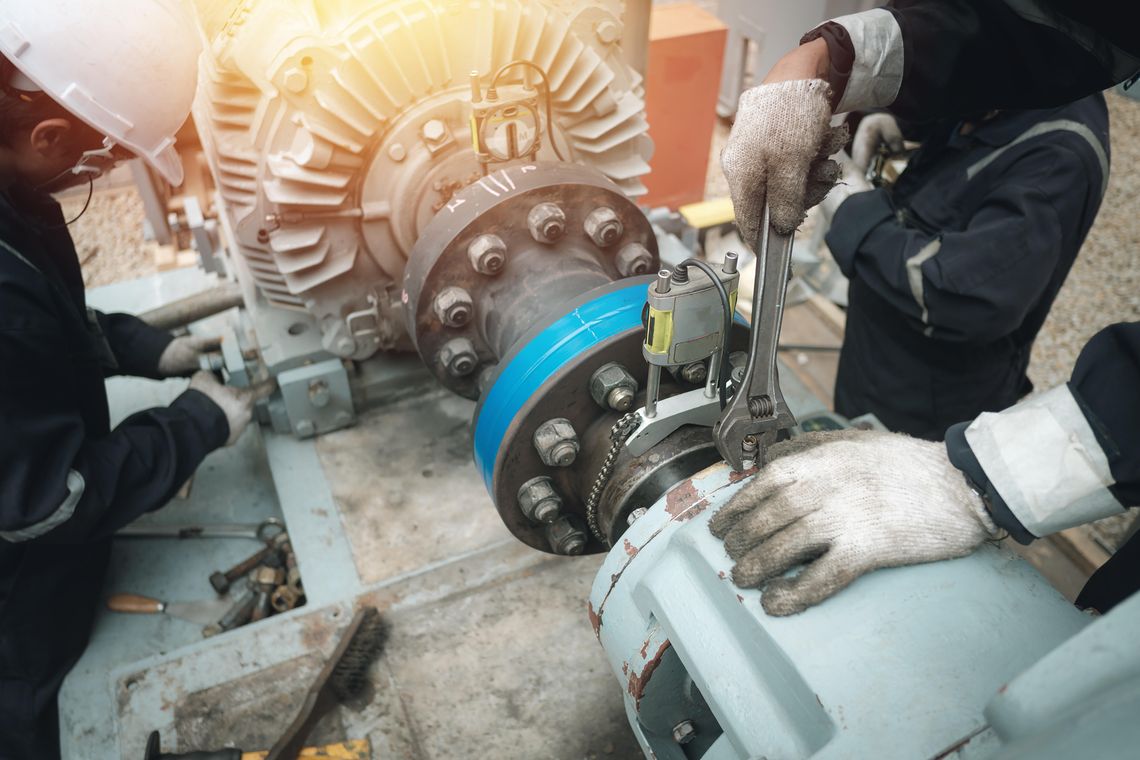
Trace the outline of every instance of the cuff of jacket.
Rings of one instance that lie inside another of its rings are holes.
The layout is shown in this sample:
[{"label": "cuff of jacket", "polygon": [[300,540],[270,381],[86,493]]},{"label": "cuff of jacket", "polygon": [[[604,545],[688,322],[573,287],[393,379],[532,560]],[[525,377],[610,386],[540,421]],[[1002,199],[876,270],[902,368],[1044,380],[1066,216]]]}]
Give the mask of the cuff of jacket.
[{"label": "cuff of jacket", "polygon": [[879,188],[872,190],[854,193],[843,202],[836,211],[830,228],[825,238],[828,248],[843,274],[850,279],[854,276],[855,256],[867,235],[875,228],[894,217],[894,210],[885,189]]},{"label": "cuff of jacket", "polygon": [[220,448],[226,444],[230,434],[229,424],[225,414],[220,407],[204,394],[197,390],[189,389],[176,398],[170,406],[185,412],[197,427],[203,441],[210,451]]},{"label": "cuff of jacket", "polygon": [[1022,544],[1030,544],[1036,537],[1027,530],[1014,515],[991,483],[980,463],[967,442],[965,432],[971,422],[962,422],[951,426],[945,433],[945,443],[949,460],[957,468],[962,471],[968,482],[982,497],[984,503],[996,525],[1009,533],[1011,537]]},{"label": "cuff of jacket", "polygon": [[869,11],[837,17],[810,31],[801,39],[801,43],[821,38],[827,42],[831,65],[829,80],[834,94],[833,111],[838,113],[889,106],[895,99],[902,84],[904,53],[901,29],[893,14],[889,10],[878,8]]},{"label": "cuff of jacket", "polygon": [[811,30],[799,40],[802,45],[821,38],[828,47],[829,67],[827,78],[831,93],[829,101],[831,109],[835,112],[847,87],[855,57],[855,49],[846,29],[841,25],[830,21]]}]

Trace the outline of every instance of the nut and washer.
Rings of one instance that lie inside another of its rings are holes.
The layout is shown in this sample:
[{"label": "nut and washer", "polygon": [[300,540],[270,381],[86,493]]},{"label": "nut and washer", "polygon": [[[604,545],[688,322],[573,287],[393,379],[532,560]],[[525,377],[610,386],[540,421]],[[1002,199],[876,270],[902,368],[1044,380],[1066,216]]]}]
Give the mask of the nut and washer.
[{"label": "nut and washer", "polygon": [[590,394],[594,401],[602,408],[622,412],[629,411],[632,407],[638,387],[638,382],[626,368],[617,362],[610,362],[597,369],[591,377],[589,385]]},{"label": "nut and washer", "polygon": [[273,590],[270,599],[271,605],[276,612],[285,612],[296,607],[301,595],[297,589],[288,585],[280,585]]},{"label": "nut and washer", "polygon": [[699,385],[704,384],[708,377],[708,369],[703,360],[685,365],[680,373],[683,380],[688,383]]},{"label": "nut and washer", "polygon": [[654,257],[646,247],[639,243],[628,243],[621,248],[615,258],[615,264],[621,276],[628,277],[648,273],[654,269]]},{"label": "nut and washer", "polygon": [[472,343],[469,339],[461,337],[448,341],[441,349],[438,356],[440,362],[452,377],[463,377],[472,373],[478,364],[478,356]]},{"label": "nut and washer", "polygon": [[575,555],[582,554],[587,544],[587,536],[585,530],[579,528],[568,516],[563,516],[554,522],[547,525],[545,529],[545,533],[552,550],[556,553],[562,555]]},{"label": "nut and washer", "polygon": [[492,234],[483,234],[475,238],[468,246],[468,257],[472,267],[479,273],[492,276],[499,274],[505,265],[506,257],[506,247],[504,242],[499,236]]},{"label": "nut and washer", "polygon": [[518,500],[520,509],[525,516],[533,522],[547,524],[553,523],[559,516],[562,506],[562,500],[554,489],[552,479],[546,476],[539,476],[525,482],[520,488],[518,494]]},{"label": "nut and washer", "polygon": [[673,738],[676,743],[683,745],[692,741],[695,738],[697,731],[691,720],[685,720],[675,725],[672,731]]},{"label": "nut and washer", "polygon": [[527,217],[527,222],[530,233],[537,242],[549,244],[556,242],[566,233],[566,217],[564,212],[556,203],[544,202],[533,206]]},{"label": "nut and washer", "polygon": [[463,288],[456,286],[448,286],[439,292],[433,301],[433,310],[437,317],[446,327],[462,327],[470,321],[474,306],[470,294]]},{"label": "nut and washer", "polygon": [[570,421],[564,418],[555,418],[546,421],[537,427],[533,436],[533,443],[541,459],[547,466],[556,467],[568,467],[575,461],[580,447],[578,436]]},{"label": "nut and washer", "polygon": [[607,247],[617,242],[622,236],[624,232],[624,226],[614,210],[605,206],[596,208],[588,214],[584,222],[584,231],[598,247]]},{"label": "nut and washer", "polygon": [[421,134],[425,141],[432,143],[437,143],[443,141],[447,136],[447,128],[444,122],[438,119],[430,119],[421,127]]}]

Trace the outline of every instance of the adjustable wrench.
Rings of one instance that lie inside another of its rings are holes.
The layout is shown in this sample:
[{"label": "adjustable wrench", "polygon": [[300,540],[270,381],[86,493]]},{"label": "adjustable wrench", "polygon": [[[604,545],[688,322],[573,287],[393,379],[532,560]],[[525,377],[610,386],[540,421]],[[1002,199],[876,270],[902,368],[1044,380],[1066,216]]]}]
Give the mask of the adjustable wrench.
[{"label": "adjustable wrench", "polygon": [[765,463],[765,448],[776,442],[779,432],[794,426],[796,421],[780,390],[777,366],[777,351],[787,283],[789,275],[794,234],[781,235],[770,226],[769,210],[766,205],[758,239],[749,354],[743,378],[713,429],[714,441],[721,456],[737,471]]}]

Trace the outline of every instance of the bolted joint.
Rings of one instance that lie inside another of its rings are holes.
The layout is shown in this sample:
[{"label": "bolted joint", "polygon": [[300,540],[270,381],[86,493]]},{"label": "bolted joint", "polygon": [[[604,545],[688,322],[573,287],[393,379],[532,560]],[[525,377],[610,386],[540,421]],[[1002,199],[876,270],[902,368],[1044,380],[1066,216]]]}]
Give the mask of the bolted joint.
[{"label": "bolted joint", "polygon": [[624,226],[613,209],[603,206],[595,209],[588,214],[584,222],[584,230],[597,247],[607,247],[617,242],[622,236],[624,232]]},{"label": "bolted joint", "polygon": [[676,743],[682,745],[689,743],[695,738],[697,732],[695,727],[691,720],[685,720],[675,725],[672,731],[673,738]]},{"label": "bolted joint", "polygon": [[533,206],[527,217],[527,223],[531,235],[537,242],[549,244],[556,243],[566,232],[566,217],[564,212],[556,203],[544,202]]},{"label": "bolted joint", "polygon": [[433,309],[438,319],[445,325],[449,327],[462,327],[470,321],[473,310],[473,302],[471,296],[465,289],[455,286],[448,286],[439,292],[433,303]]},{"label": "bolted joint", "polygon": [[594,401],[602,408],[620,412],[627,412],[632,408],[638,387],[638,382],[628,370],[620,364],[615,362],[610,362],[597,369],[591,377],[589,385],[590,394]]},{"label": "bolted joint", "polygon": [[540,476],[525,482],[518,491],[518,501],[521,512],[532,522],[543,524],[549,524],[558,519],[562,506],[562,499],[554,489],[552,479],[546,476]]},{"label": "bolted joint", "polygon": [[564,418],[554,418],[542,423],[535,431],[533,438],[534,445],[541,459],[547,466],[556,467],[567,467],[575,462],[580,446],[577,434],[570,421]]},{"label": "bolted joint", "polygon": [[615,264],[620,274],[624,277],[628,277],[647,273],[653,270],[655,265],[653,256],[647,248],[639,243],[630,243],[620,249],[615,259]]},{"label": "bolted joint", "polygon": [[499,274],[504,268],[506,260],[506,245],[499,236],[492,234],[484,234],[475,238],[468,247],[468,256],[471,266],[479,273],[492,276]]},{"label": "bolted joint", "polygon": [[421,135],[426,142],[433,143],[439,143],[446,139],[448,135],[447,126],[442,120],[436,119],[431,119],[424,123],[421,129]]},{"label": "bolted joint", "polygon": [[680,374],[683,380],[688,383],[693,384],[700,385],[705,383],[708,377],[708,369],[703,361],[691,363],[683,367]]},{"label": "bolted joint", "polygon": [[584,529],[579,527],[577,523],[567,516],[562,516],[552,523],[548,524],[545,529],[546,536],[552,550],[556,553],[562,555],[578,555],[583,553],[587,543],[587,535]]},{"label": "bolted joint", "polygon": [[438,358],[440,363],[452,377],[463,377],[473,373],[478,363],[478,356],[472,343],[468,338],[460,337],[449,341],[439,350]]}]

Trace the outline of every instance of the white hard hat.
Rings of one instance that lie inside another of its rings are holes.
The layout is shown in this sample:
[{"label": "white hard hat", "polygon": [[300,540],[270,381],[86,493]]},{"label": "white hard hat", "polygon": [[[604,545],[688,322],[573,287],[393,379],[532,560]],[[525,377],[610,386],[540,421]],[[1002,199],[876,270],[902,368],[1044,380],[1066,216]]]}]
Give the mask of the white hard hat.
[{"label": "white hard hat", "polygon": [[0,51],[24,77],[89,126],[143,158],[174,186],[182,183],[183,170],[174,146],[174,136],[189,115],[196,87],[200,38],[194,21],[180,0],[0,0]]}]

